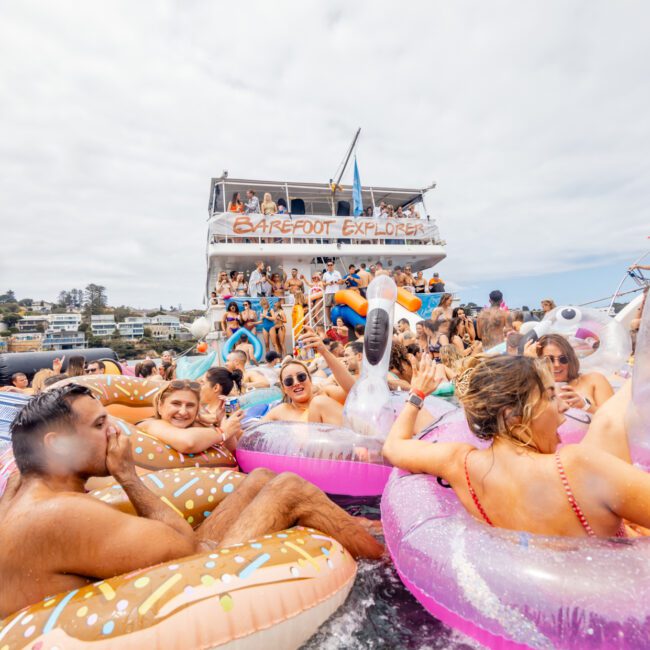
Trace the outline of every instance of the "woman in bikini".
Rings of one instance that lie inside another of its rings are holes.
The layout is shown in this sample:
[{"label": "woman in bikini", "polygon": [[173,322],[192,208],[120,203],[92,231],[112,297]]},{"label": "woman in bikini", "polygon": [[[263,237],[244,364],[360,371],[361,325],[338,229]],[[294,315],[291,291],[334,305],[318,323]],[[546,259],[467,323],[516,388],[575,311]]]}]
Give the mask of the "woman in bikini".
[{"label": "woman in bikini", "polygon": [[262,321],[258,319],[258,316],[256,311],[252,309],[251,302],[247,300],[243,302],[243,309],[240,314],[242,327],[252,332],[254,332],[257,325],[259,325]]},{"label": "woman in bikini", "polygon": [[267,352],[270,351],[270,332],[274,325],[274,321],[268,299],[264,296],[260,301],[260,305],[261,311],[260,315],[262,328],[262,332],[264,347]]},{"label": "woman in bikini", "polygon": [[235,277],[232,287],[234,289],[236,296],[244,296],[248,295],[248,284],[245,280],[244,273],[242,272],[238,272]]},{"label": "woman in bikini", "polygon": [[571,345],[563,336],[556,334],[550,334],[541,337],[536,346],[531,346],[533,353],[548,360],[552,367],[553,375],[559,395],[570,407],[580,409],[593,414],[610,398],[614,395],[614,391],[605,376],[598,372],[593,372],[581,374],[579,360]]},{"label": "woman in bikini", "polygon": [[325,388],[316,394],[310,373],[306,365],[296,360],[287,361],[281,368],[279,375],[281,388],[284,394],[284,399],[283,403],[275,407],[263,418],[267,421],[281,421],[318,422],[339,425],[343,424],[343,404],[331,397]]},{"label": "woman in bikini", "polygon": [[226,337],[229,338],[241,327],[241,318],[237,304],[234,301],[230,302],[222,319],[222,327],[224,332],[226,332]]},{"label": "woman in bikini", "polygon": [[[485,359],[459,377],[457,384],[469,426],[476,436],[492,443],[487,449],[479,449],[470,444],[446,442],[434,443],[412,439],[420,409],[409,401],[393,426],[384,446],[383,454],[393,465],[412,472],[432,474],[448,482],[467,511],[476,518],[492,526],[544,535],[613,537],[626,535],[623,519],[647,528],[650,524],[650,475],[631,465],[623,417],[631,394],[630,382],[599,411],[583,441],[577,445],[568,445],[559,450],[558,427],[562,424],[567,406],[556,394],[555,383],[547,362],[526,357],[501,356]],[[418,397],[429,393],[436,384],[434,363],[425,356],[412,383],[412,394]]]},{"label": "woman in bikini", "polygon": [[284,357],[285,353],[285,346],[286,324],[287,320],[282,308],[282,301],[278,300],[272,307],[271,314],[274,323],[269,333],[271,346]]},{"label": "woman in bikini", "polygon": [[440,301],[437,307],[433,309],[429,320],[436,321],[442,319],[451,320],[453,313],[452,304],[453,298],[451,294],[444,293],[441,297]]}]

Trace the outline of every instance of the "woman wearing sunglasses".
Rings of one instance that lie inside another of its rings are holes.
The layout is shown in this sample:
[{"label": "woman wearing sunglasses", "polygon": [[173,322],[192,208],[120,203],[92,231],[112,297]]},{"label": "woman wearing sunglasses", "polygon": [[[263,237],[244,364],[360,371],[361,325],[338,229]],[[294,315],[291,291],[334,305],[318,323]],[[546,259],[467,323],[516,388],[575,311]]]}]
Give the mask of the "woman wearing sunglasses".
[{"label": "woman wearing sunglasses", "polygon": [[[199,417],[199,409],[201,401],[202,387],[199,382],[184,380],[173,380],[156,397],[154,403],[154,417],[138,424],[139,429],[156,437],[183,454],[199,453],[215,445],[225,445],[232,439],[230,446],[234,445],[241,432],[242,411],[237,411],[227,418],[219,417],[219,425],[205,423]],[[209,378],[206,383],[212,384]]]},{"label": "woman wearing sunglasses", "polygon": [[554,378],[559,397],[570,407],[584,410],[592,414],[596,412],[601,405],[614,395],[614,391],[604,375],[595,371],[585,374],[580,374],[580,364],[575,352],[570,344],[563,336],[556,334],[550,334],[541,337],[537,344],[533,349],[538,357],[544,357],[551,363]]},{"label": "woman wearing sunglasses", "polygon": [[[335,399],[329,393],[331,387],[322,387],[317,395],[309,371],[305,364],[296,360],[289,360],[282,365],[279,375],[281,388],[284,394],[284,399],[283,403],[274,408],[263,418],[268,421],[291,421],[316,422],[341,425],[343,421],[343,404]],[[331,390],[337,388],[332,386]]]},{"label": "woman wearing sunglasses", "polygon": [[437,444],[413,438],[422,404],[421,395],[429,394],[437,384],[435,366],[429,357],[424,356],[412,384],[411,396],[391,429],[383,449],[384,456],[395,466],[415,473],[432,474],[449,483],[464,507],[471,515],[491,526],[543,535],[581,537],[623,537],[630,533],[623,520],[645,527],[650,526],[650,475],[631,465],[624,416],[631,398],[631,382],[627,384],[598,412],[582,442],[559,449],[558,428],[565,419],[566,404],[557,394],[553,371],[540,360],[519,356],[498,356],[483,360],[460,376],[457,387],[470,430],[480,439],[492,443],[486,448],[478,448],[466,442],[441,442]]}]

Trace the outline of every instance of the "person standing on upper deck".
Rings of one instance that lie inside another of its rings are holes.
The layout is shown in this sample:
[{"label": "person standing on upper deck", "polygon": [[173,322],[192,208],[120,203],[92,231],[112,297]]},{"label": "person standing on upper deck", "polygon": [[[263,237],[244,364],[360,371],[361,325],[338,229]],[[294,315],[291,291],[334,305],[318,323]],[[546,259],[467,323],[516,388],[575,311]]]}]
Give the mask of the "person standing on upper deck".
[{"label": "person standing on upper deck", "polygon": [[246,192],[247,197],[247,201],[245,205],[245,214],[260,213],[260,205],[259,200],[256,196],[254,190],[250,189]]},{"label": "person standing on upper deck", "polygon": [[380,201],[379,205],[374,207],[374,212],[373,216],[378,217],[382,217],[386,211],[386,205],[384,201]]}]

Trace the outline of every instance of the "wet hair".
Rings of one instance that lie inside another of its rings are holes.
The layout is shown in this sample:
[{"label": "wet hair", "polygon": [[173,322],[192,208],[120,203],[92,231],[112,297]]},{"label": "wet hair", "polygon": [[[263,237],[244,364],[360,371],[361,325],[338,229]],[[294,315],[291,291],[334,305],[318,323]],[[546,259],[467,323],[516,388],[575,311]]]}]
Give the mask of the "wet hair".
[{"label": "wet hair", "polygon": [[580,373],[580,365],[579,360],[571,344],[562,336],[558,334],[548,334],[543,336],[539,339],[537,348],[539,357],[543,357],[543,348],[549,345],[554,345],[560,349],[562,355],[566,356],[568,360],[567,375],[568,382],[573,381],[579,377]]},{"label": "wet hair", "polygon": [[22,372],[16,372],[11,375],[11,384],[15,386],[15,382],[21,377],[23,377],[27,378],[26,374]]},{"label": "wet hair", "polygon": [[503,300],[503,295],[501,291],[499,290],[494,290],[490,292],[489,297],[490,302],[495,305],[500,305]]},{"label": "wet hair", "polygon": [[543,379],[544,374],[549,374],[548,365],[534,359],[522,356],[498,356],[481,359],[476,365],[465,370],[457,382],[457,394],[464,408],[469,427],[476,436],[483,440],[493,440],[500,436],[508,438],[520,446],[534,447],[530,424],[541,403],[546,399],[546,390]]},{"label": "wet hair", "polygon": [[235,384],[240,394],[242,391],[242,385],[243,373],[237,369],[231,372],[226,367],[212,367],[206,372],[205,377],[210,386],[213,387],[218,384],[221,386],[221,391],[222,395],[229,395]]},{"label": "wet hair", "polygon": [[146,360],[136,364],[135,369],[135,377],[146,378],[153,376],[157,373],[157,368],[155,363],[151,360]]},{"label": "wet hair", "polygon": [[66,372],[70,377],[77,376],[85,375],[86,358],[82,355],[74,355],[69,357]]},{"label": "wet hair", "polygon": [[43,446],[44,435],[55,428],[63,430],[74,430],[77,418],[72,408],[72,403],[77,397],[84,396],[93,397],[90,389],[74,384],[69,384],[63,387],[40,393],[28,402],[18,414],[11,425],[12,445],[16,465],[22,475],[35,474],[41,474],[45,473]]},{"label": "wet hair", "polygon": [[348,343],[345,347],[346,349],[350,349],[356,354],[363,354],[364,345],[362,342],[358,341],[353,341]]},{"label": "wet hair", "polygon": [[266,363],[272,363],[277,360],[282,358],[280,354],[276,351],[275,350],[271,350],[266,353],[265,358]]}]

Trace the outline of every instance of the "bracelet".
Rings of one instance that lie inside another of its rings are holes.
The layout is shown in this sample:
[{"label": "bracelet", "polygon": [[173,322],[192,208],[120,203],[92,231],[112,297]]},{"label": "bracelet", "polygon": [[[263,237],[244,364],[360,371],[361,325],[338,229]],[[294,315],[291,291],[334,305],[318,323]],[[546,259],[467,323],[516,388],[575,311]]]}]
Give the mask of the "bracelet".
[{"label": "bracelet", "polygon": [[418,389],[411,387],[410,392],[414,394],[420,398],[421,399],[425,399],[426,396],[424,392]]}]

